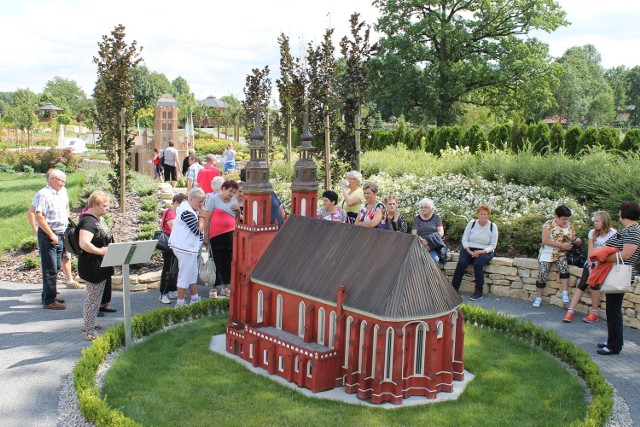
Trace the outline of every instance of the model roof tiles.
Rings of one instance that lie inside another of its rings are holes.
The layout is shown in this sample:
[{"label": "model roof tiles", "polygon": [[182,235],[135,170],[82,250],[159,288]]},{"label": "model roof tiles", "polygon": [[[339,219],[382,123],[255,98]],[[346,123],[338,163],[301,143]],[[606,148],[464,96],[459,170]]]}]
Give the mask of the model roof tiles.
[{"label": "model roof tiles", "polygon": [[292,215],[287,220],[251,274],[253,280],[260,283],[336,304],[336,294],[338,285],[344,285],[347,291],[344,307],[386,319],[408,319],[440,316],[456,308],[462,301],[422,246],[417,237],[408,234],[368,228]]}]

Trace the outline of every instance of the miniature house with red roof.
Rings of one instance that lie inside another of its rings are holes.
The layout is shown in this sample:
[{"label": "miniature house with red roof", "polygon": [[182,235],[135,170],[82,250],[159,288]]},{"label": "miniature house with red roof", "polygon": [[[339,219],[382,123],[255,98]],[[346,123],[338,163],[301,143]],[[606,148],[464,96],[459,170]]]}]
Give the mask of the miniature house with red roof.
[{"label": "miniature house with red roof", "polygon": [[300,159],[296,164],[296,177],[292,186],[292,214],[282,226],[271,221],[271,189],[261,131],[257,123],[250,142],[251,159],[248,164],[243,208],[244,218],[237,228],[234,238],[230,316],[226,332],[226,351],[270,372],[315,392],[339,387],[373,403],[391,402],[397,404],[410,395],[435,398],[437,392],[453,392],[453,381],[464,380],[463,345],[463,317],[459,308],[461,300],[415,236],[315,219],[318,187],[308,129],[303,132]]}]

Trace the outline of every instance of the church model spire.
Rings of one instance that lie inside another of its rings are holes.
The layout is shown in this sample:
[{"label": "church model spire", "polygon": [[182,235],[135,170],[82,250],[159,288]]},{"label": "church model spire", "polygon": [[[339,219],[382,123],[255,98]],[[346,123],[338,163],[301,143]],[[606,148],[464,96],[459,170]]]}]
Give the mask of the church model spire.
[{"label": "church model spire", "polygon": [[319,186],[317,179],[317,166],[313,159],[313,154],[315,150],[311,142],[312,136],[309,130],[309,113],[307,109],[305,116],[304,130],[300,138],[301,142],[299,149],[299,158],[294,167],[295,171],[294,181],[291,186],[292,190],[292,196],[291,203],[292,213],[297,215],[315,217],[317,209],[317,194]]}]

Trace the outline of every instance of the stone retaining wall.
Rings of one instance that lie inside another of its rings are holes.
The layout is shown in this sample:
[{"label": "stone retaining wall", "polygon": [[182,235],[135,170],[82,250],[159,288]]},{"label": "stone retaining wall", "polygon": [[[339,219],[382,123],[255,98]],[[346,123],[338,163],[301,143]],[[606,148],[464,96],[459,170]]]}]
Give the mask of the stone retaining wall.
[{"label": "stone retaining wall", "polygon": [[[538,274],[538,259],[522,258],[512,258],[494,257],[485,269],[485,277],[484,294],[490,293],[495,296],[515,298],[533,301],[536,293],[535,285]],[[640,330],[640,287],[637,282],[632,284],[632,292],[625,295],[622,308],[624,324]],[[562,307],[564,306],[561,299],[561,288],[557,266],[554,262],[548,275],[547,285],[543,292],[542,304],[550,304]],[[470,264],[462,281],[460,291],[472,293],[475,289],[473,269]],[[582,274],[582,269],[574,266],[570,266],[570,292],[572,297],[576,289],[576,285]],[[583,294],[580,302],[576,308],[577,312],[587,313],[591,305],[591,299],[589,291]],[[453,253],[450,261],[445,264],[445,272],[449,279],[452,279],[458,259],[458,253]],[[603,294],[599,315],[603,318],[607,317],[604,311],[605,299]]]}]

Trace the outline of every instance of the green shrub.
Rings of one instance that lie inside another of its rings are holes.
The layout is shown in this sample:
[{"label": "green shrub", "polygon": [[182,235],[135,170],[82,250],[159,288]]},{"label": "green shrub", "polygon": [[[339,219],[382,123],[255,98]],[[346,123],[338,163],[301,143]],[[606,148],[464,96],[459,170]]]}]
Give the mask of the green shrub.
[{"label": "green shrub", "polygon": [[558,152],[564,149],[564,136],[565,132],[561,124],[556,121],[552,126],[550,132],[550,141],[549,152],[554,153]]},{"label": "green shrub", "polygon": [[487,142],[487,138],[482,129],[477,125],[473,125],[465,132],[464,139],[464,146],[468,147],[470,152],[473,153],[484,150],[486,146]]},{"label": "green shrub", "polygon": [[152,233],[159,229],[159,225],[156,223],[145,223],[140,226],[140,233],[152,232]]},{"label": "green shrub", "polygon": [[156,212],[144,211],[139,214],[138,218],[139,222],[144,223],[154,223],[158,221],[158,216]]},{"label": "green shrub", "polygon": [[504,149],[508,143],[510,138],[511,130],[511,126],[508,124],[503,124],[494,127],[488,134],[488,141],[490,145],[497,149]]},{"label": "green shrub", "polygon": [[597,144],[597,136],[598,132],[596,128],[592,127],[588,127],[584,132],[579,139],[578,149],[576,154],[580,154],[588,148],[593,147]]},{"label": "green shrub", "polygon": [[156,198],[152,196],[145,196],[141,198],[141,209],[144,211],[152,212],[156,212],[158,208],[158,202]]},{"label": "green shrub", "polygon": [[631,129],[626,132],[622,142],[619,147],[620,150],[625,151],[635,152],[639,151],[640,147],[640,129]]},{"label": "green shrub", "polygon": [[582,129],[578,126],[572,126],[567,129],[565,134],[564,141],[564,145],[566,150],[568,154],[572,156],[576,156],[579,152],[580,142],[579,142],[582,135]]},{"label": "green shrub", "polygon": [[136,240],[152,240],[155,232],[155,230],[153,231],[142,231],[138,233]]},{"label": "green shrub", "polygon": [[536,153],[542,153],[546,151],[550,145],[551,132],[548,125],[544,122],[540,122],[536,125],[529,126],[529,129],[533,129],[531,133],[531,137],[530,141],[533,147],[533,151]]},{"label": "green shrub", "polygon": [[38,242],[37,237],[32,235],[23,239],[19,244],[18,248],[22,251],[26,252],[30,252],[33,250],[38,248]]},{"label": "green shrub", "polygon": [[26,165],[24,166],[23,167],[23,172],[27,175],[33,175],[35,171],[34,170],[31,166]]},{"label": "green shrub", "polygon": [[157,189],[157,183],[150,175],[138,173],[132,170],[128,186],[131,192],[139,194],[141,196],[147,196],[153,194]]},{"label": "green shrub", "polygon": [[195,138],[195,147],[196,153],[199,157],[204,158],[208,153],[220,155],[226,150],[229,141],[223,139],[217,138],[211,138],[201,139]]},{"label": "green shrub", "polygon": [[620,144],[620,133],[617,129],[609,127],[600,127],[598,129],[596,142],[603,148],[607,150],[619,148],[618,147]]},{"label": "green shrub", "polygon": [[40,268],[41,262],[39,257],[33,257],[29,256],[24,259],[24,265],[25,269],[29,270],[31,269]]},{"label": "green shrub", "polygon": [[0,166],[0,173],[7,173],[11,174],[15,173],[15,171],[9,164],[5,163],[1,163]]}]

